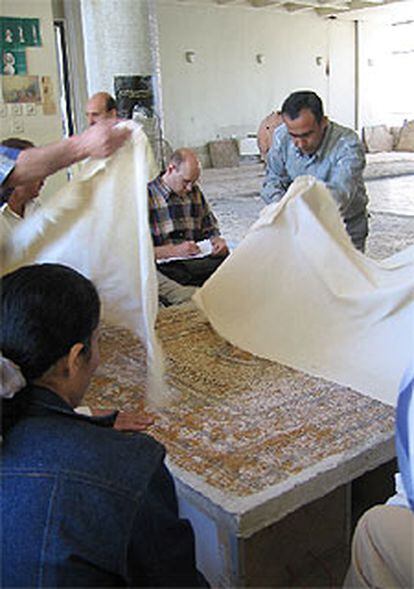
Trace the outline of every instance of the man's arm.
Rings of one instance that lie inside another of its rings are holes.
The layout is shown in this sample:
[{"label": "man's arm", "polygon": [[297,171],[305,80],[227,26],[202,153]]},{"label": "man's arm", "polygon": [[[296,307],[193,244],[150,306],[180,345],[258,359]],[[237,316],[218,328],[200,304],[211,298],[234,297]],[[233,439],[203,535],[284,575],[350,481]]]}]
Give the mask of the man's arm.
[{"label": "man's arm", "polygon": [[[285,165],[285,160],[279,138],[275,134],[274,136],[272,146],[268,153],[267,158],[266,175],[261,192],[261,198],[268,204],[280,201],[289,187],[292,181],[289,177]],[[279,132],[277,128],[276,133]]]},{"label": "man's arm", "polygon": [[[348,138],[344,138],[341,143],[338,149],[329,179],[326,183],[342,214],[346,211],[354,198],[358,196],[363,199],[365,204],[367,200],[365,187],[362,176],[365,165],[365,155],[360,141],[356,134]],[[357,213],[361,210],[359,205]]]},{"label": "man's arm", "polygon": [[122,145],[130,134],[130,130],[126,128],[117,128],[114,121],[102,121],[88,129],[80,135],[76,135],[53,144],[41,147],[31,148],[20,152],[13,170],[5,181],[5,186],[16,186],[44,178],[62,169],[88,157],[97,158],[108,157]]}]

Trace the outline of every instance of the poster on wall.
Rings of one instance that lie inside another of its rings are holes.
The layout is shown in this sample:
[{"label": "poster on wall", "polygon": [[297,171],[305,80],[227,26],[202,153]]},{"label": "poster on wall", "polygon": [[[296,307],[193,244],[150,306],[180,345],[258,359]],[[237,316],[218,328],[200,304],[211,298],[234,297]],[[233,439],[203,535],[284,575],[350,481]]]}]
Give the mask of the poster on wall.
[{"label": "poster on wall", "polygon": [[15,50],[21,50],[27,47],[40,47],[42,43],[41,39],[39,19],[34,18],[0,17],[0,44],[2,51]]},{"label": "poster on wall", "polygon": [[150,75],[146,76],[135,75],[133,76],[114,76],[114,88],[117,106],[118,116],[122,118],[132,118],[134,107],[142,108],[142,114],[146,117],[153,117],[154,113],[154,96],[152,78]]},{"label": "poster on wall", "polygon": [[4,103],[41,103],[41,97],[39,81],[38,76],[4,76],[2,79],[2,90]]},{"label": "poster on wall", "polygon": [[54,115],[57,113],[57,109],[54,94],[53,84],[50,76],[41,76],[41,88],[43,100],[42,99],[43,107],[43,115]]},{"label": "poster on wall", "polygon": [[2,49],[2,67],[1,71],[2,75],[27,75],[26,53],[25,51],[8,49],[10,50]]}]

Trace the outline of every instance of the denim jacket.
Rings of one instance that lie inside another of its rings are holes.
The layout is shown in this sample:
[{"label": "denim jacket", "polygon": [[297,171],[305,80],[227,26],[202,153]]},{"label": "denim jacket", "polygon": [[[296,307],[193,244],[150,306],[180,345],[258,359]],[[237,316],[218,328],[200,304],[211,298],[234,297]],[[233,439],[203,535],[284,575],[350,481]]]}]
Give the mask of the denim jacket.
[{"label": "denim jacket", "polygon": [[44,388],[30,386],[16,395],[14,399],[4,402],[4,415],[13,417],[6,426],[3,444],[1,509],[3,550],[2,559],[2,587],[111,587],[208,586],[195,566],[194,539],[190,523],[178,518],[176,495],[172,478],[164,464],[164,447],[145,434],[125,434],[112,429],[114,419],[90,418],[76,414],[59,396]]}]

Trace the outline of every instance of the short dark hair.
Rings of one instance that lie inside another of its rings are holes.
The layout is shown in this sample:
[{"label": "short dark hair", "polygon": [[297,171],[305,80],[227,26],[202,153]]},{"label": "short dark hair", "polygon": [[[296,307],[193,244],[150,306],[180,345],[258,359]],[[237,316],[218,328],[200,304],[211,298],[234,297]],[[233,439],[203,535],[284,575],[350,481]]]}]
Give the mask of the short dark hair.
[{"label": "short dark hair", "polygon": [[18,138],[12,137],[2,141],[1,144],[3,146],[15,149],[24,150],[31,148],[36,146],[30,141],[25,139]]},{"label": "short dark hair", "polygon": [[3,356],[14,362],[21,370],[23,375],[28,382],[41,376],[61,358],[67,354],[75,343],[83,342],[86,354],[90,349],[92,333],[99,323],[100,305],[99,297],[95,287],[91,281],[73,269],[63,265],[46,263],[24,266],[4,276],[0,281],[1,297],[1,313],[0,346]]},{"label": "short dark hair", "polygon": [[112,110],[116,110],[117,108],[116,102],[114,98],[110,95],[108,93],[106,101],[106,111],[108,112]]},{"label": "short dark hair", "polygon": [[[18,138],[12,137],[1,141],[1,145],[10,148],[22,150],[22,151],[36,146],[31,141]],[[0,187],[0,206],[7,202],[15,187],[10,186],[6,188]]]},{"label": "short dark hair", "polygon": [[320,124],[324,115],[322,100],[320,98],[314,91],[298,91],[289,95],[287,99],[284,102],[281,109],[282,115],[287,115],[292,120],[297,119],[303,109],[307,109],[311,111],[315,117],[316,121]]}]

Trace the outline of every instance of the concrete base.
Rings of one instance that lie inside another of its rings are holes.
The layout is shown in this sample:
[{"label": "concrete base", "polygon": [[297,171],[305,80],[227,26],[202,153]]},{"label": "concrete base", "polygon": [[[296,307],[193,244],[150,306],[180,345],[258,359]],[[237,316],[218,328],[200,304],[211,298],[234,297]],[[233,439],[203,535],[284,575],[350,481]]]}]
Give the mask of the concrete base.
[{"label": "concrete base", "polygon": [[396,461],[392,460],[341,486],[322,497],[303,506],[271,525],[245,538],[240,537],[225,526],[211,519],[180,496],[180,508],[182,515],[190,519],[196,532],[198,565],[214,587],[341,587],[348,567],[353,528],[361,514],[375,504],[382,503],[393,493],[393,475],[396,470]]}]

